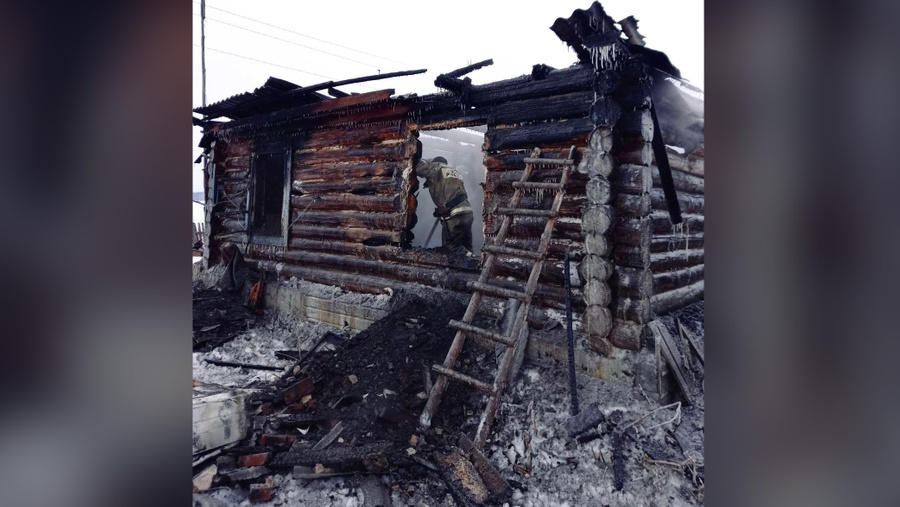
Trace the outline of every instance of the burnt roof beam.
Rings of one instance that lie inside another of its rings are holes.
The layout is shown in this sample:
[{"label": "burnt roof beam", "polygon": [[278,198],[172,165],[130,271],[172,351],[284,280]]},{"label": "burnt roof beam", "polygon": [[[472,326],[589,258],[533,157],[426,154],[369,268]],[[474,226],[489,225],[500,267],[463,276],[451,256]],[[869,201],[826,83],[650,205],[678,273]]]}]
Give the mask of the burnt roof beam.
[{"label": "burnt roof beam", "polygon": [[[337,81],[329,81],[309,86],[298,88],[280,93],[259,97],[259,99],[250,103],[241,105],[241,110],[250,107],[259,108],[292,98],[296,97],[298,98],[312,94],[315,92],[344,85],[380,80],[389,78],[420,74],[427,72],[427,69],[416,69],[418,70],[402,71],[365,76]],[[193,110],[202,114],[201,108]],[[326,98],[323,94],[314,94]],[[226,115],[226,112],[221,112],[220,115]],[[213,104],[207,108],[217,105]]]}]

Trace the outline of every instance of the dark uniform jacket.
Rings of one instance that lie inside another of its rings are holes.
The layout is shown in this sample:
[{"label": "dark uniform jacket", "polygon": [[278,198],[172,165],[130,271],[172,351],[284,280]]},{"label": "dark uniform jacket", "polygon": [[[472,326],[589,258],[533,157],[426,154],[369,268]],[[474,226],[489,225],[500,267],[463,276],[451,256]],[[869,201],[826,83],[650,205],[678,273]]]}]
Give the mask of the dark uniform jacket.
[{"label": "dark uniform jacket", "polygon": [[421,160],[416,167],[416,176],[425,178],[427,187],[440,215],[445,219],[465,213],[474,213],[468,201],[461,173],[448,165],[440,162],[433,162],[426,160]]}]

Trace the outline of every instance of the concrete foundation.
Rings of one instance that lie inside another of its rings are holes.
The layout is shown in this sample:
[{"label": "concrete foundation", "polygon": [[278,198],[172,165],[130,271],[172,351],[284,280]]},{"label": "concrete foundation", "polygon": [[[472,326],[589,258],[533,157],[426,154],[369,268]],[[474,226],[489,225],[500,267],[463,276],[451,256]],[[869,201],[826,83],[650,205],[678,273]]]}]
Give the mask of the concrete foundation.
[{"label": "concrete foundation", "polygon": [[[395,306],[398,296],[387,294],[380,295],[360,294],[335,287],[291,279],[266,284],[265,300],[267,307],[273,309],[284,317],[306,319],[313,322],[340,327],[348,326],[353,334],[365,329],[375,321],[387,315]],[[575,366],[580,372],[597,378],[611,380],[627,380],[632,374],[631,369],[623,361],[628,352],[613,348],[612,355],[607,357],[591,350],[585,334],[576,332]],[[531,330],[526,356],[543,361],[551,361],[563,367],[567,366],[567,351],[564,327],[557,327],[550,331]],[[411,292],[429,292],[436,289],[423,287],[411,287]],[[492,343],[487,347],[493,349]]]},{"label": "concrete foundation", "polygon": [[295,280],[267,283],[265,287],[265,301],[267,307],[273,309],[283,316],[307,320],[317,323],[325,324],[341,328],[349,326],[351,332],[356,333],[365,329],[375,321],[387,315],[390,310],[391,296],[387,294],[381,295],[360,294],[335,287]]}]

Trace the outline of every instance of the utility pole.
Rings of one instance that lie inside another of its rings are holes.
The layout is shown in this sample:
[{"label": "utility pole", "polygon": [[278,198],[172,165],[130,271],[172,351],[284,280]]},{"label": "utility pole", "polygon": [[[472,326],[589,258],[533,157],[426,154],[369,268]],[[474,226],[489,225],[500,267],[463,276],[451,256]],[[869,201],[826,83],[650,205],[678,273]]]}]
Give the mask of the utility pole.
[{"label": "utility pole", "polygon": [[[204,200],[205,229],[207,232],[210,223],[211,205],[216,199],[214,178],[209,178],[208,158],[204,149],[203,158],[203,167],[204,187],[205,191]],[[207,103],[206,94],[206,78],[205,55],[205,0],[201,0],[201,63],[202,85],[202,106],[206,107]],[[204,270],[208,267],[208,257],[209,253],[208,244],[208,239],[204,237],[203,259],[202,261]],[[202,118],[207,119],[207,115],[204,114]]]},{"label": "utility pole", "polygon": [[201,53],[202,87],[202,105],[204,108],[207,104],[206,97],[206,78],[205,55],[205,0],[201,0]]}]

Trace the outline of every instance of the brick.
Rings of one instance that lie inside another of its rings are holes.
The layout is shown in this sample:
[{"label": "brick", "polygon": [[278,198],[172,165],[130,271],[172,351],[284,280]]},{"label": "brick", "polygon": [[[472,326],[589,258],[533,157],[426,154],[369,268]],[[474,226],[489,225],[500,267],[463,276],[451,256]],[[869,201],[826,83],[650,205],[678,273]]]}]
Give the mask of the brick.
[{"label": "brick", "polygon": [[252,484],[250,487],[250,493],[249,498],[251,503],[259,503],[271,501],[273,497],[274,490],[275,488],[271,486],[263,484]]},{"label": "brick", "polygon": [[308,378],[306,378],[289,387],[283,391],[284,400],[286,404],[292,404],[300,401],[304,397],[310,394],[314,391],[314,386],[312,380]]},{"label": "brick", "polygon": [[290,435],[273,435],[265,434],[260,436],[260,446],[288,446],[292,445],[295,440],[295,437]]},{"label": "brick", "polygon": [[288,414],[296,414],[304,412],[309,409],[306,404],[300,403],[295,403],[287,406],[281,413]]},{"label": "brick", "polygon": [[243,455],[238,457],[237,461],[238,467],[251,467],[262,466],[269,460],[271,456],[271,452],[262,453]]}]

